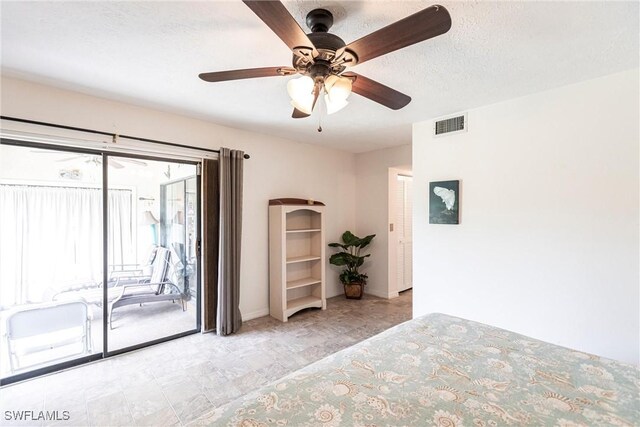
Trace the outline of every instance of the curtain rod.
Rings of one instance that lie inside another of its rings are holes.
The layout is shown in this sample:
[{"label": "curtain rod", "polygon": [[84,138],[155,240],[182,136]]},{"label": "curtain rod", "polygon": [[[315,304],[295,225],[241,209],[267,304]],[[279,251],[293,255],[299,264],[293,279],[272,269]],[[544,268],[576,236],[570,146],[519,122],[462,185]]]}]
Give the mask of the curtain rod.
[{"label": "curtain rod", "polygon": [[[174,143],[151,139],[131,136],[96,130],[69,126],[31,120],[0,115],[0,119],[23,123],[47,126],[62,129],[85,132],[113,137],[118,137],[152,143],[176,147],[191,149],[215,153],[219,153],[221,151],[197,147],[193,147],[181,144]],[[249,159],[251,155],[244,153],[244,159]]]}]

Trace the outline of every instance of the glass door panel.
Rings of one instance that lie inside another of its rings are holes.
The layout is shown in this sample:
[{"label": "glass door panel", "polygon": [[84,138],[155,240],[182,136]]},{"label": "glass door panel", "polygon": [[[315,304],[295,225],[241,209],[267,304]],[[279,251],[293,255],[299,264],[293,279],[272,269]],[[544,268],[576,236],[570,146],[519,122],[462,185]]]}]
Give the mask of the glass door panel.
[{"label": "glass door panel", "polygon": [[16,376],[101,353],[103,345],[102,292],[103,265],[102,224],[102,155],[1,144],[0,149],[0,337],[0,378]]},{"label": "glass door panel", "polygon": [[181,178],[169,183],[163,184],[161,190],[161,208],[160,221],[164,232],[161,239],[164,245],[174,249],[184,267],[183,271],[179,278],[178,287],[190,298],[197,298],[197,259],[196,252],[197,200],[196,177]]},{"label": "glass door panel", "polygon": [[186,219],[186,232],[185,236],[186,242],[186,253],[185,253],[187,269],[186,275],[187,287],[190,296],[194,299],[198,299],[198,295],[199,285],[197,267],[198,267],[197,242],[198,233],[197,228],[199,224],[197,215],[198,209],[198,194],[197,177],[191,177],[185,181]]},{"label": "glass door panel", "polygon": [[196,166],[191,164],[113,156],[108,156],[109,176],[108,180],[109,198],[108,263],[109,267],[108,318],[108,350],[113,351],[136,346],[178,334],[195,330],[197,326],[197,288],[195,254],[191,263],[189,257],[191,246],[195,244],[197,203],[195,190],[189,199],[187,190],[189,178],[195,182]]}]

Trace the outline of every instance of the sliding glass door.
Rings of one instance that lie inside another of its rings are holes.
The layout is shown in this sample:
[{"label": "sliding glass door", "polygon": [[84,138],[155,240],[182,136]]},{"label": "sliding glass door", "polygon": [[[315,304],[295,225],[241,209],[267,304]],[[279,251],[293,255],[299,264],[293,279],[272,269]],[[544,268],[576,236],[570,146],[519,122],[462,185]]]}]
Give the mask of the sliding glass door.
[{"label": "sliding glass door", "polygon": [[[197,329],[197,258],[194,251],[197,234],[197,222],[196,165],[190,164],[110,156],[108,160],[109,168],[108,180],[110,207],[109,211],[108,268],[110,273],[108,295],[108,348],[110,352],[136,346]],[[187,194],[188,185],[193,191]]]},{"label": "sliding glass door", "polygon": [[145,157],[137,157],[38,145],[2,140],[0,152],[0,380],[4,383],[194,332],[199,329],[199,283],[197,243],[199,236],[199,185],[196,164]]}]

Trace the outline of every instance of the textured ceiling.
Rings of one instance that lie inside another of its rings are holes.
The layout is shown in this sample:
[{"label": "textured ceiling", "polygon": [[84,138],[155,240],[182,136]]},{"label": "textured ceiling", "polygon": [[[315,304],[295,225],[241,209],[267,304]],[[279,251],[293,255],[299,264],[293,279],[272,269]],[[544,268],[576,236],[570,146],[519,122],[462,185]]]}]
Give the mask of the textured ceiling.
[{"label": "textured ceiling", "polygon": [[[410,143],[411,123],[627,69],[638,67],[639,2],[536,2],[442,1],[452,16],[452,29],[446,34],[356,66],[352,70],[412,96],[412,103],[396,112],[353,94],[349,106],[334,115],[322,117],[323,133],[317,133],[318,116],[300,120],[290,119],[291,109],[286,92],[287,76],[207,84],[196,77],[201,72],[270,66],[291,65],[291,51],[240,1],[174,2],[19,2],[1,1],[2,74],[201,118],[225,125],[356,152]],[[422,1],[285,1],[284,4],[305,30],[305,13],[318,6],[331,10],[337,19],[331,31],[348,43],[434,3]]]}]

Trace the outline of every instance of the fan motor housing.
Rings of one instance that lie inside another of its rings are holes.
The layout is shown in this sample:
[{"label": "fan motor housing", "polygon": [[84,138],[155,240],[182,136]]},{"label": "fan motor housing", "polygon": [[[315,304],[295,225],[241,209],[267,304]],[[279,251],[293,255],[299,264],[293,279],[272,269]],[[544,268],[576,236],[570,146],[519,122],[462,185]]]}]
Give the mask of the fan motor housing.
[{"label": "fan motor housing", "polygon": [[[308,34],[309,39],[313,44],[319,54],[313,58],[313,61],[321,61],[331,63],[333,69],[333,64],[344,51],[345,43],[341,38],[333,34],[317,32]],[[310,67],[312,66],[312,63],[307,56],[298,55],[294,52],[292,63],[294,68],[303,73]],[[335,71],[339,72],[345,68],[344,66],[337,66]]]},{"label": "fan motor housing", "polygon": [[326,74],[334,73],[338,74],[345,70],[346,65],[354,66],[357,62],[357,58],[353,52],[344,50],[346,45],[344,41],[336,35],[328,32],[328,30],[333,24],[333,15],[327,9],[314,9],[307,14],[306,23],[312,32],[307,35],[318,53],[316,57],[310,58],[310,49],[303,48],[298,52],[294,48],[293,62],[293,66],[299,73],[313,76],[318,74],[318,67],[314,67],[314,62],[320,63],[324,67],[325,64],[329,64],[329,68]]},{"label": "fan motor housing", "polygon": [[330,50],[334,52],[346,46],[345,42],[341,38],[336,35],[329,33],[325,32],[323,33],[312,33],[308,34],[309,40],[313,43],[317,50]]},{"label": "fan motor housing", "polygon": [[333,16],[331,12],[325,9],[319,8],[311,11],[307,14],[306,19],[306,23],[310,30],[315,33],[318,32],[327,32],[329,28],[333,25]]}]

